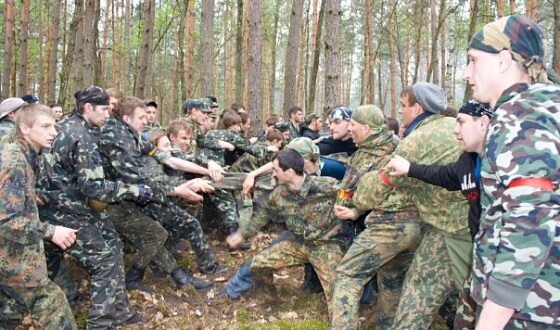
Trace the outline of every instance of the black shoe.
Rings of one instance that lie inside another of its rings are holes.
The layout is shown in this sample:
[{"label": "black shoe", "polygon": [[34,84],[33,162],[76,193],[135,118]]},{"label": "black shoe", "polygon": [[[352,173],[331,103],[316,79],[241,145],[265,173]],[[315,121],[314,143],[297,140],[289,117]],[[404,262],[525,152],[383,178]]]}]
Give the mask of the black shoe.
[{"label": "black shoe", "polygon": [[201,273],[204,274],[208,275],[209,274],[218,274],[224,272],[228,270],[228,267],[223,265],[217,264],[215,264],[215,266],[209,270],[206,270],[200,269]]},{"label": "black shoe", "polygon": [[323,292],[322,286],[318,277],[313,267],[309,264],[305,264],[304,269],[304,276],[303,283],[300,285],[299,290],[300,292],[315,293],[319,293]]},{"label": "black shoe", "polygon": [[181,269],[182,268],[178,268],[172,272],[171,271],[171,275],[176,284],[180,290],[188,285],[192,286],[199,291],[207,289],[213,286],[212,282],[205,281],[197,279],[188,275],[185,270]]},{"label": "black shoe", "polygon": [[155,292],[149,288],[141,283],[142,279],[143,279],[145,270],[137,267],[136,266],[132,266],[126,275],[125,280],[125,286],[128,291],[132,290],[136,290],[144,292],[149,294],[153,294]]}]

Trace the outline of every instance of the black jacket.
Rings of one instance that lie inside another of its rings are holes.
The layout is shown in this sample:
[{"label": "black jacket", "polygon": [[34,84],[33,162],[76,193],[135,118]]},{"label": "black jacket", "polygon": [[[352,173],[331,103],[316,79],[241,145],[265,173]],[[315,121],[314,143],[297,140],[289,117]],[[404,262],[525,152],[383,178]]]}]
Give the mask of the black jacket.
[{"label": "black jacket", "polygon": [[300,137],[307,137],[311,139],[312,140],[318,139],[320,137],[319,133],[309,128],[307,124],[303,123],[301,123],[300,126],[300,132],[299,130]]},{"label": "black jacket", "polygon": [[479,228],[481,210],[480,199],[480,191],[475,178],[475,169],[477,154],[464,152],[455,163],[444,165],[422,165],[411,163],[408,176],[419,179],[428,183],[440,186],[450,191],[455,191],[460,190],[467,198],[469,205],[469,212],[468,217],[470,233],[473,240]]},{"label": "black jacket", "polygon": [[351,138],[344,141],[342,140],[335,140],[331,137],[324,139],[320,142],[317,145],[320,151],[320,155],[328,155],[336,153],[346,152],[350,157],[357,149],[356,145]]}]

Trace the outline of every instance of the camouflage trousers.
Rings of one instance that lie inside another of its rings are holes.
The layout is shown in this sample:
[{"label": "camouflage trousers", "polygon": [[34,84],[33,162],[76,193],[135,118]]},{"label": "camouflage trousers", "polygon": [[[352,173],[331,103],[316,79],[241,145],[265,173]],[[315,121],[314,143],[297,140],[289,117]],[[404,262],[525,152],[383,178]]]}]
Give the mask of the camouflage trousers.
[{"label": "camouflage trousers", "polygon": [[277,269],[309,263],[312,265],[316,272],[322,285],[326,298],[328,308],[330,309],[332,294],[332,286],[335,276],[335,270],[338,263],[342,258],[344,254],[344,250],[341,244],[335,242],[329,243],[310,244],[302,242],[297,239],[286,239],[271,245],[253,257],[250,269],[253,272],[258,269],[266,268],[271,269]]},{"label": "camouflage trousers", "polygon": [[237,204],[231,191],[222,189],[217,189],[212,193],[204,196],[203,209],[203,221],[206,228],[220,229],[228,234],[230,229],[230,228],[237,229],[239,221],[239,215],[237,209]]},{"label": "camouflage trousers", "polygon": [[47,261],[48,275],[51,280],[62,289],[69,303],[72,304],[79,296],[78,286],[70,273],[69,267],[67,263],[64,259],[64,251],[59,248],[51,242],[45,241],[44,244],[46,257]]},{"label": "camouflage trousers", "polygon": [[149,203],[141,209],[143,213],[155,219],[165,226],[168,231],[173,230],[180,233],[180,236],[188,240],[196,257],[198,265],[202,271],[211,271],[216,267],[217,263],[215,256],[209,245],[208,241],[204,233],[198,220],[174,203],[170,202],[165,204],[153,203]]},{"label": "camouflage trousers", "polygon": [[458,330],[470,330],[475,329],[475,325],[477,304],[472,298],[470,294],[470,278],[467,278],[464,283],[463,287],[459,294],[459,300],[453,326],[453,329]]},{"label": "camouflage trousers", "polygon": [[336,268],[336,275],[333,287],[332,312],[330,329],[357,329],[358,325],[360,300],[364,286],[378,273],[377,279],[379,290],[376,315],[376,329],[386,329],[392,321],[399,301],[403,280],[414,253],[422,238],[422,225],[418,222],[385,222],[371,224],[355,238],[352,244]]},{"label": "camouflage trousers", "polygon": [[166,229],[157,221],[141,212],[139,207],[134,203],[125,201],[120,203],[110,205],[106,211],[118,232],[125,237],[135,246],[137,253],[132,264],[140,269],[145,269],[152,260],[159,266],[168,273],[176,269],[177,265],[175,260],[170,253],[164,246],[168,236]]},{"label": "camouflage trousers", "polygon": [[116,230],[105,214],[93,212],[89,215],[73,215],[58,211],[42,208],[40,212],[41,219],[55,225],[61,225],[78,230],[76,234],[76,242],[65,252],[70,256],[82,267],[86,269],[91,277],[91,299],[87,324],[87,329],[107,329],[130,318],[135,314],[129,303],[125,287],[124,263],[122,250],[123,246]]},{"label": "camouflage trousers", "polygon": [[62,290],[55,284],[49,280],[46,286],[29,288],[16,288],[0,285],[0,310],[2,313],[0,316],[0,328],[5,329],[2,324],[6,324],[6,328],[11,328],[11,325],[16,326],[19,320],[17,319],[5,319],[4,317],[10,315],[18,315],[23,316],[28,313],[33,320],[37,322],[42,329],[78,329],[71,309]]},{"label": "camouflage trousers", "polygon": [[391,329],[428,329],[439,309],[450,295],[461,289],[463,282],[470,270],[470,262],[472,258],[472,245],[470,236],[467,232],[456,235],[450,235],[430,226],[415,254],[406,276],[400,300]]}]

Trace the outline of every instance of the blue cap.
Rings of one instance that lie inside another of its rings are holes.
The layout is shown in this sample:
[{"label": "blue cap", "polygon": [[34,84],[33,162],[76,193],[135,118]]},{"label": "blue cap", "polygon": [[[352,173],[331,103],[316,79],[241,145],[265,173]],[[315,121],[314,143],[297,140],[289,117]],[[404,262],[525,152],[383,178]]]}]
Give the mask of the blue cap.
[{"label": "blue cap", "polygon": [[30,95],[25,95],[21,97],[22,100],[30,104],[37,103],[39,103],[39,100],[37,96],[29,94]]}]

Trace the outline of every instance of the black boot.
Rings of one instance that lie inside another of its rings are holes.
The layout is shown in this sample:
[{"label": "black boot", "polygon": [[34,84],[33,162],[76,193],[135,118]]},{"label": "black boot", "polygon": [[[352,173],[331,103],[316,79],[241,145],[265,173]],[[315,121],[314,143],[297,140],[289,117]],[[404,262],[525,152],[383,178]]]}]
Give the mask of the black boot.
[{"label": "black boot", "polygon": [[317,293],[321,293],[323,290],[317,274],[311,264],[305,264],[304,269],[304,277],[303,282],[298,289],[302,292]]},{"label": "black boot", "polygon": [[192,286],[197,290],[204,290],[209,288],[213,286],[212,282],[205,281],[189,276],[186,271],[180,268],[178,268],[171,272],[171,276],[175,282],[178,288],[181,289],[188,285]]},{"label": "black boot", "polygon": [[145,286],[141,282],[143,278],[145,270],[133,265],[127,273],[125,279],[126,290],[137,290],[142,291],[149,294],[153,294],[153,290]]}]

